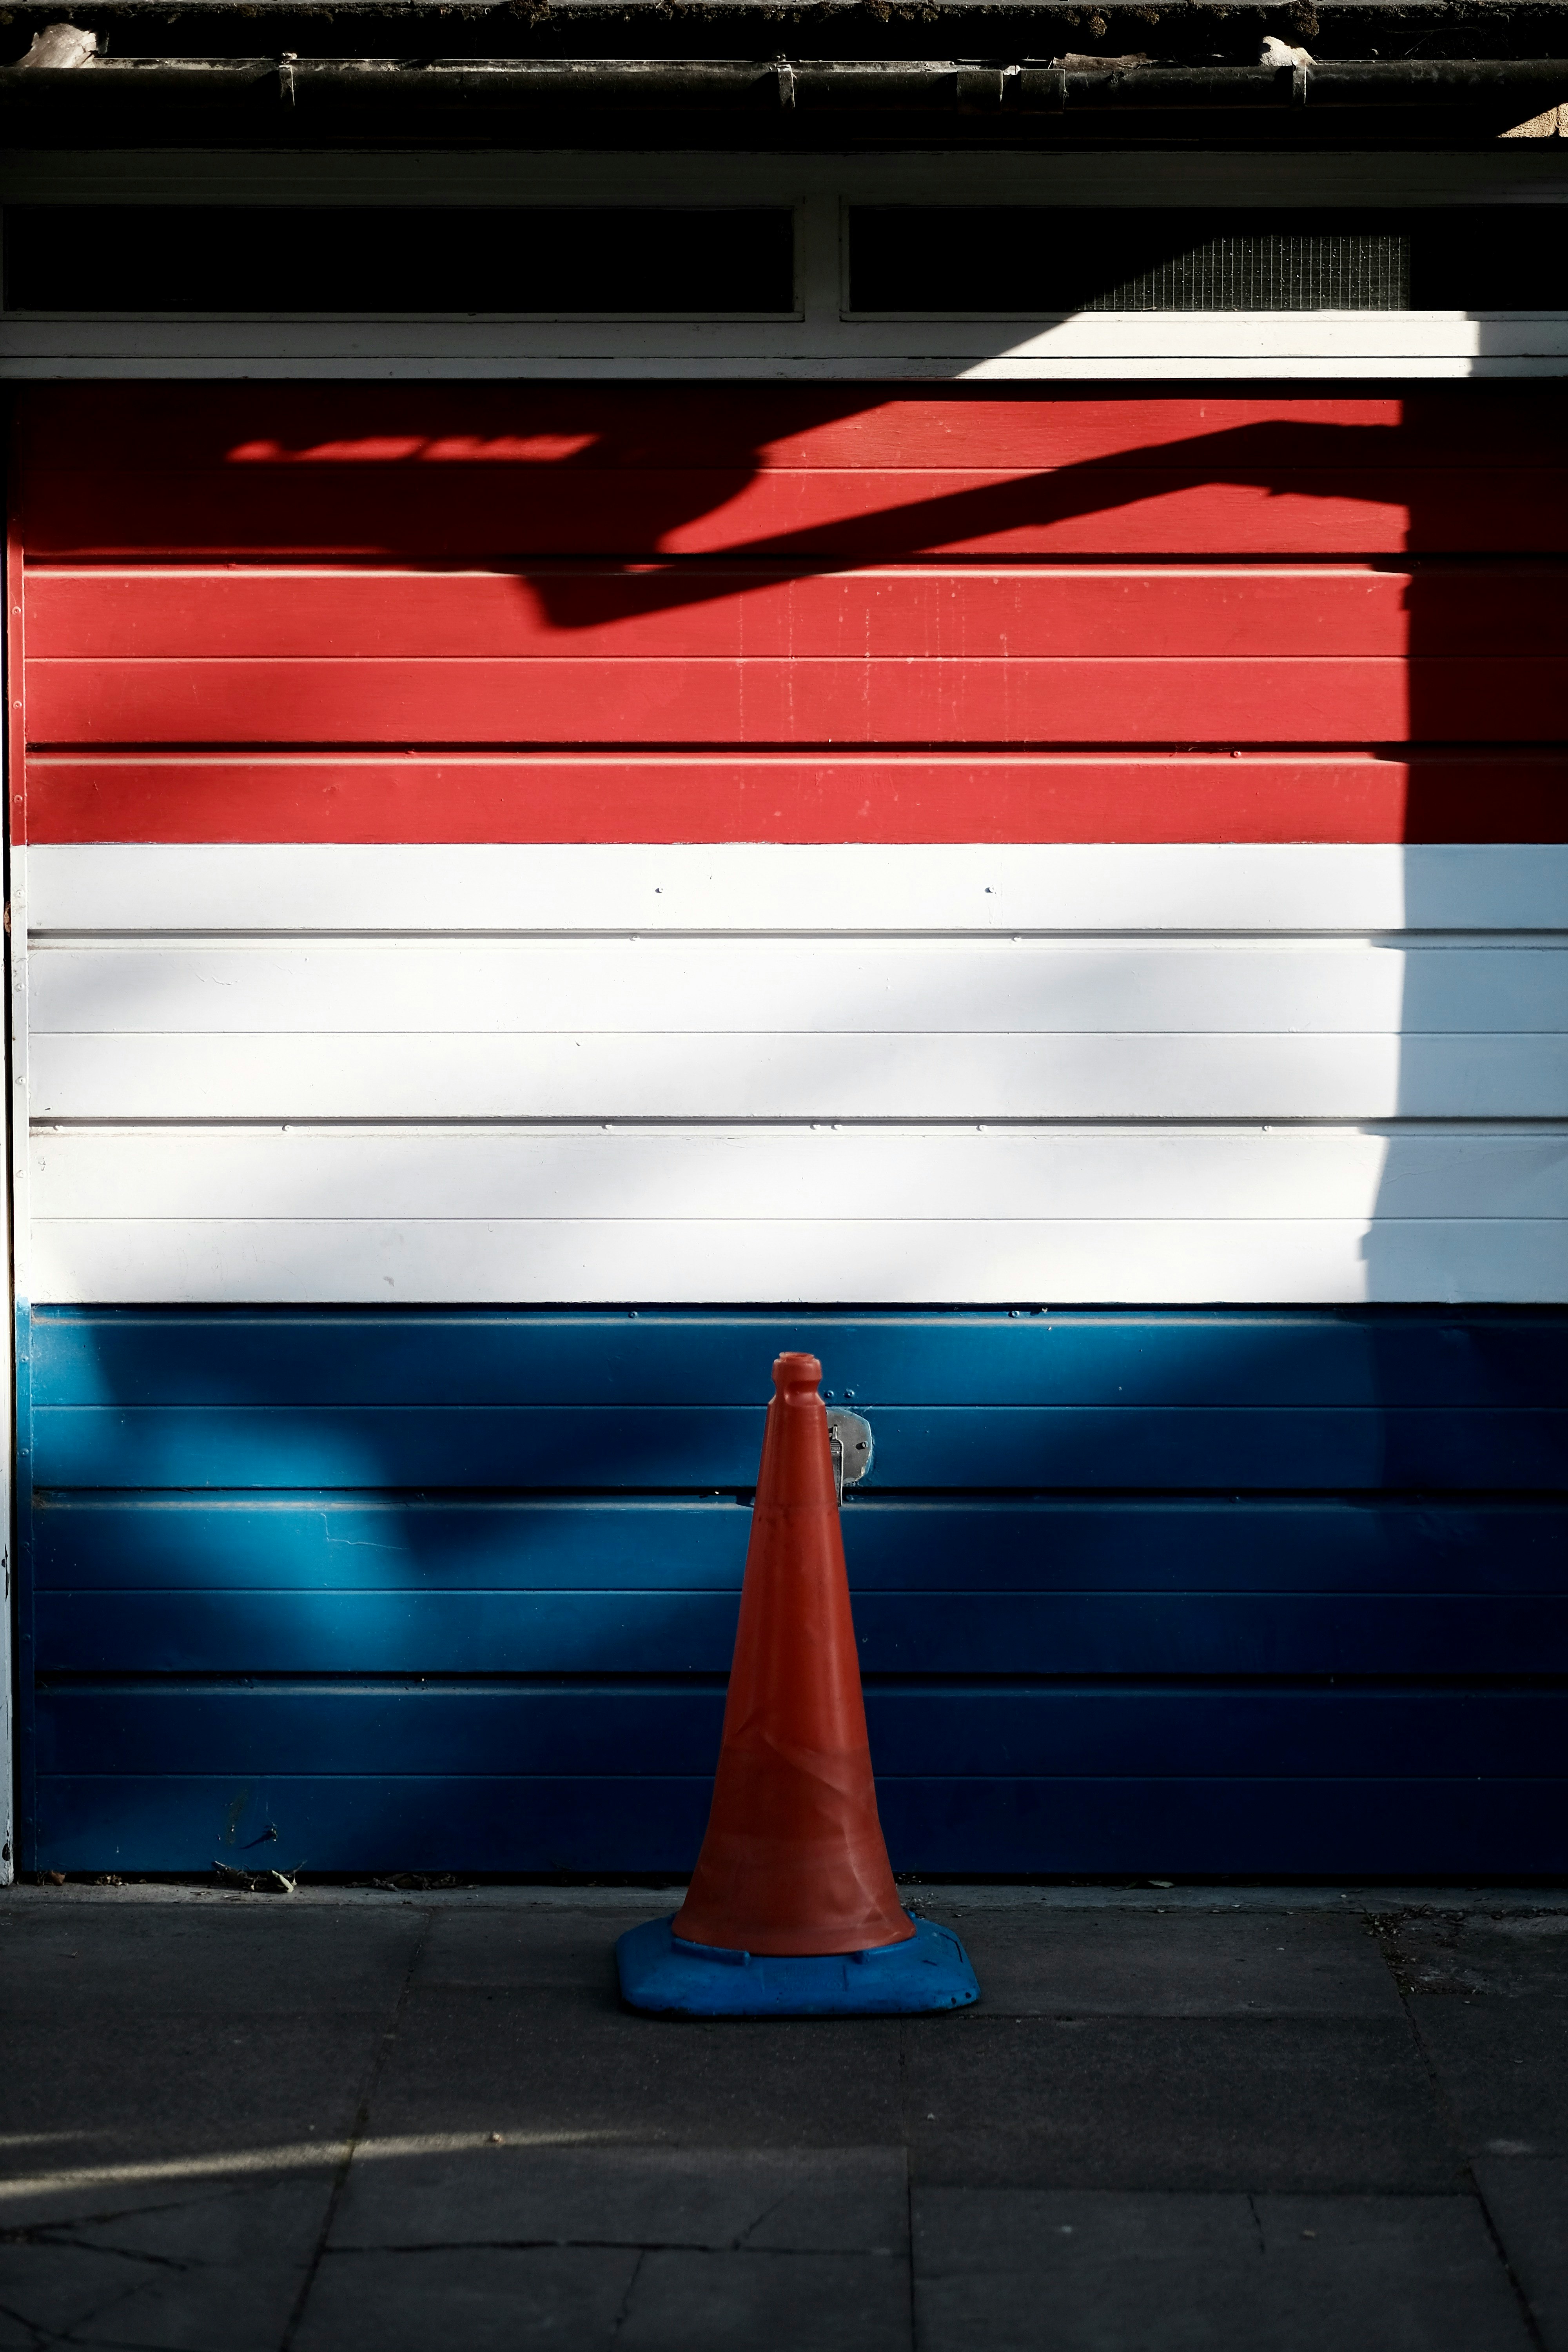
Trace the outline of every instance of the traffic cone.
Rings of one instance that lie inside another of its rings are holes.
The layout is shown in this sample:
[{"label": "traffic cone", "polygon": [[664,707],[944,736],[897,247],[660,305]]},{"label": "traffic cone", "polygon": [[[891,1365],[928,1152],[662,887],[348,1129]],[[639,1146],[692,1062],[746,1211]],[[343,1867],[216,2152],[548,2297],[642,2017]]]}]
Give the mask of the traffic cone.
[{"label": "traffic cone", "polygon": [[914,1929],[899,1901],[879,1820],[818,1360],[806,1354],[779,1356],[762,1455],[715,1790],[704,1844],[673,1933],[686,1941],[772,1956],[836,1955],[909,1940]]},{"label": "traffic cone", "polygon": [[635,2006],[699,2014],[882,2013],[963,2005],[979,1997],[966,1954],[948,1931],[909,1916],[899,1901],[879,1820],[818,1360],[787,1352],[774,1365],[715,1789],[705,1840],[680,1912],[622,1937],[617,1948],[624,1993]]}]

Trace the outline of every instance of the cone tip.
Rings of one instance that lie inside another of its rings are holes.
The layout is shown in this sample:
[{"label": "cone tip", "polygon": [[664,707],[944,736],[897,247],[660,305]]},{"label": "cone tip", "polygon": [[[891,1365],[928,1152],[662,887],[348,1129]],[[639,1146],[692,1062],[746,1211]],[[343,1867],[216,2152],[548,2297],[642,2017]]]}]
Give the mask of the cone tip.
[{"label": "cone tip", "polygon": [[773,1369],[775,1389],[781,1395],[790,1391],[816,1390],[822,1378],[822,1364],[815,1355],[803,1352],[784,1352],[776,1358]]}]

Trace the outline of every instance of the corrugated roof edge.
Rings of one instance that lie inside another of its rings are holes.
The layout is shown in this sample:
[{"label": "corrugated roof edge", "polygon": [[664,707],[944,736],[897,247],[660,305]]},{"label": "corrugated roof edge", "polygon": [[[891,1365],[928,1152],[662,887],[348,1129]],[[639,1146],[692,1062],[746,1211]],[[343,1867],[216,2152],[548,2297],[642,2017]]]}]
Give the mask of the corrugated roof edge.
[{"label": "corrugated roof edge", "polygon": [[13,0],[0,8],[0,42],[19,57],[35,31],[69,16],[121,56],[240,56],[274,44],[309,55],[400,56],[409,52],[490,58],[634,53],[646,57],[734,56],[736,42],[761,58],[782,48],[805,59],[915,58],[952,50],[1044,59],[1076,52],[1114,58],[1140,50],[1168,65],[1254,65],[1263,35],[1308,45],[1323,63],[1528,59],[1568,51],[1568,0],[1291,0],[1225,5],[1218,0],[1099,0],[1099,5],[1040,5],[1040,0],[809,0],[787,7],[776,0],[85,0],[75,9],[49,0]]}]

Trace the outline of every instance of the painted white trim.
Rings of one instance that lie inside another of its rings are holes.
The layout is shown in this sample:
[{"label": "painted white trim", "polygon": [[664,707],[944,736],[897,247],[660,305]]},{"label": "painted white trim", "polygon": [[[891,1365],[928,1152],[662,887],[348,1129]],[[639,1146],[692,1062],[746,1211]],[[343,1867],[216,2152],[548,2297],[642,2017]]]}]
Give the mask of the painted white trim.
[{"label": "painted white trim", "polygon": [[719,933],[1110,932],[1270,934],[1562,930],[1568,900],[1568,845],[400,845],[89,844],[33,845],[15,856],[19,888],[24,862],[35,938],[53,932],[445,935],[696,931]]},{"label": "painted white trim", "polygon": [[839,211],[854,201],[1088,205],[1565,204],[1568,169],[1557,156],[1502,149],[1453,156],[1050,155],[754,156],[731,154],[328,156],[16,153],[0,166],[0,202],[335,203],[786,202],[798,207],[801,316],[793,321],[373,319],[7,318],[0,321],[0,380],[170,376],[362,379],[772,379],[897,381],[1534,376],[1568,375],[1568,317],[1431,313],[1103,314],[1043,320],[862,320],[846,316]]},{"label": "painted white trim", "polygon": [[755,379],[931,381],[1008,380],[1553,377],[1568,374],[1568,315],[1363,312],[1091,314],[1039,324],[826,320],[807,314],[793,324],[657,321],[253,319],[6,319],[0,326],[0,380],[28,381],[129,376],[368,379]]}]

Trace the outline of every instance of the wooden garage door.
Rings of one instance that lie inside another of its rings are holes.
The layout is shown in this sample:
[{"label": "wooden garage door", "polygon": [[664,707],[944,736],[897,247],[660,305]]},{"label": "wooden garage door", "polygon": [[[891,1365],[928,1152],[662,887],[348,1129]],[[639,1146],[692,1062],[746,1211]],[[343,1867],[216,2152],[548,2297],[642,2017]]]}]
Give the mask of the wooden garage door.
[{"label": "wooden garage door", "polygon": [[846,1522],[881,1797],[896,1867],[933,1871],[1418,1872],[1563,1869],[1563,1472],[1568,493],[1562,394],[1474,387],[1383,395],[257,386],[48,389],[23,400],[11,556],[16,1063],[31,1121],[17,1177],[26,1868],[196,1868],[248,1854],[309,1869],[680,1870],[702,1829],[771,1356],[806,1344],[877,1431],[877,1470]]}]

